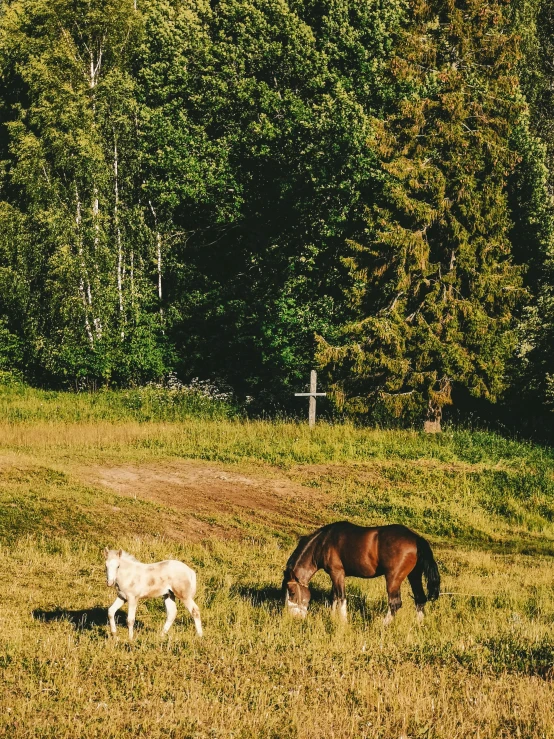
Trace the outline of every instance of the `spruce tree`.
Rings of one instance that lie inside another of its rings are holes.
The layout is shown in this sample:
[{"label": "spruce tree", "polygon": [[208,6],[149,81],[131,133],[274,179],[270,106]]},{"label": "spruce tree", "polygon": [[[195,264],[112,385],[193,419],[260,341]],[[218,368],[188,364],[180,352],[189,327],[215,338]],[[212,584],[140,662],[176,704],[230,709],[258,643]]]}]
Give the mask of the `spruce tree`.
[{"label": "spruce tree", "polygon": [[519,0],[515,4],[514,21],[522,37],[524,54],[518,70],[530,109],[529,124],[530,131],[521,139],[522,160],[518,166],[521,175],[514,180],[513,197],[517,204],[519,218],[514,221],[514,237],[530,267],[524,276],[532,297],[521,318],[518,334],[518,345],[512,369],[512,386],[505,402],[528,427],[543,434],[546,428],[552,430],[552,412],[554,405],[554,200],[554,53],[554,8],[549,0]]},{"label": "spruce tree", "polygon": [[396,112],[383,121],[375,119],[370,144],[381,159],[381,188],[366,201],[365,219],[346,257],[353,278],[349,293],[355,317],[343,328],[341,342],[331,343],[320,337],[318,357],[333,383],[337,399],[351,412],[375,414],[384,407],[395,415],[423,415],[433,428],[439,429],[443,406],[451,404],[454,385],[463,385],[475,396],[496,400],[505,385],[505,364],[515,344],[513,308],[522,297],[521,270],[512,262],[507,181],[517,164],[519,155],[510,145],[511,137],[525,110],[515,74],[519,48],[504,13],[503,2],[441,0],[415,3],[413,22],[408,28],[391,67],[400,97]]}]

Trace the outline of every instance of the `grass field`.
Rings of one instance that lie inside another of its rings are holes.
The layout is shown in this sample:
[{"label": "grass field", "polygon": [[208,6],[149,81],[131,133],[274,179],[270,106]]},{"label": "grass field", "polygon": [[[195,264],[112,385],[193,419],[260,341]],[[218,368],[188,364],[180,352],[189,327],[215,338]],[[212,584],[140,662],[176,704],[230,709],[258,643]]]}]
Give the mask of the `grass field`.
[{"label": "grass field", "polygon": [[[0,735],[8,737],[103,738],[130,737],[171,738],[260,737],[268,738],[554,737],[554,568],[554,456],[550,450],[484,433],[457,431],[438,436],[322,425],[313,432],[295,423],[248,422],[234,418],[225,408],[179,410],[177,421],[143,405],[129,412],[125,399],[38,393],[23,389],[0,392],[0,624],[2,687],[0,695]],[[298,535],[342,517],[362,524],[404,522],[429,538],[439,563],[445,595],[428,607],[425,624],[417,626],[408,586],[403,589],[404,606],[392,627],[381,626],[386,607],[384,580],[347,582],[350,622],[344,626],[332,619],[328,609],[329,583],[324,574],[315,577],[309,617],[302,623],[283,616],[279,588],[283,567]],[[108,638],[105,610],[115,596],[105,584],[101,547],[123,547],[147,562],[175,556],[196,569],[205,637],[199,640],[183,607],[167,640],[160,635],[165,613],[161,601],[140,602],[135,642],[128,644],[122,610],[117,640]]]}]

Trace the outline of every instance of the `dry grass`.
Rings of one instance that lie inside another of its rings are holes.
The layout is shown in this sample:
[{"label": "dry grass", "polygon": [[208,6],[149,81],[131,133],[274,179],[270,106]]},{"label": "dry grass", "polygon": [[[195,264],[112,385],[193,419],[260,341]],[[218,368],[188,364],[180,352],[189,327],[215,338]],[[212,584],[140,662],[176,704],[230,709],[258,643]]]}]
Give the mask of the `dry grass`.
[{"label": "dry grass", "polygon": [[159,636],[164,617],[161,604],[151,601],[138,607],[141,624],[136,641],[129,646],[123,626],[116,642],[107,638],[104,611],[111,598],[104,584],[102,563],[97,550],[60,541],[21,540],[17,549],[1,549],[0,562],[3,574],[2,628],[4,680],[0,724],[5,736],[100,737],[145,736],[152,737],[421,737],[552,737],[554,714],[551,677],[553,601],[551,595],[551,571],[548,561],[526,558],[516,561],[480,553],[440,552],[445,589],[470,595],[446,596],[430,608],[424,628],[417,628],[409,597],[394,626],[385,631],[380,623],[384,607],[383,581],[350,583],[351,623],[344,627],[332,621],[323,598],[324,578],[320,577],[311,614],[304,624],[282,617],[277,596],[278,565],[287,554],[276,542],[242,544],[220,542],[183,546],[139,536],[120,543],[146,560],[172,555],[193,563],[200,575],[200,602],[206,637],[199,641],[183,608],[168,641]]},{"label": "dry grass", "polygon": [[330,425],[320,424],[313,432],[303,423],[236,420],[187,419],[181,422],[93,421],[59,421],[54,415],[48,420],[14,422],[5,420],[0,412],[0,449],[78,459],[113,459],[140,460],[173,457],[210,460],[243,465],[247,463],[276,465],[285,468],[298,464],[346,463],[350,465],[375,460],[435,461],[449,467],[462,464],[507,467],[521,470],[531,465],[548,465],[554,469],[554,457],[551,450],[505,439],[495,434],[483,432],[456,431],[438,435],[426,435],[412,431],[388,431],[358,428],[351,424]]},{"label": "dry grass", "polygon": [[[0,626],[3,689],[0,695],[0,734],[11,737],[100,738],[133,737],[210,739],[214,737],[330,738],[470,737],[554,737],[552,553],[554,549],[553,463],[549,452],[484,434],[459,433],[437,439],[408,433],[363,431],[350,427],[321,427],[313,435],[299,425],[192,420],[177,424],[44,422],[4,423],[0,428]],[[350,623],[343,627],[329,616],[327,576],[317,575],[309,618],[301,624],[282,615],[279,586],[282,569],[296,536],[306,525],[276,508],[269,517],[252,502],[235,508],[214,505],[198,516],[193,500],[136,499],[82,478],[84,467],[102,464],[152,468],[179,458],[197,459],[265,486],[288,483],[297,495],[298,510],[327,521],[342,517],[368,522],[403,520],[431,537],[443,576],[443,597],[429,607],[425,625],[417,627],[408,587],[396,625],[384,631],[381,618],[386,608],[383,581],[348,581]],[[176,556],[196,568],[205,637],[197,640],[190,618],[182,607],[169,639],[162,639],[163,605],[153,600],[139,605],[137,639],[129,646],[122,623],[117,640],[108,639],[104,610],[114,597],[105,585],[100,545],[124,546],[146,562]],[[193,520],[207,527],[205,536],[187,535]]]}]

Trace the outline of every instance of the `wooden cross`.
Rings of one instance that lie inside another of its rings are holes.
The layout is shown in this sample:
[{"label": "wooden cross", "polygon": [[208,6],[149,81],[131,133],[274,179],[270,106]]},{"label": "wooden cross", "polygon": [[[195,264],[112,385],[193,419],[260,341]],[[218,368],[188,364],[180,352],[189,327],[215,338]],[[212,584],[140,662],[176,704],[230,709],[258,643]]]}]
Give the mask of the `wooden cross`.
[{"label": "wooden cross", "polygon": [[295,396],[305,397],[309,397],[309,427],[312,428],[315,426],[316,416],[316,397],[326,396],[326,393],[316,392],[317,384],[317,375],[315,370],[312,370],[310,374],[310,392],[306,393],[295,393]]}]

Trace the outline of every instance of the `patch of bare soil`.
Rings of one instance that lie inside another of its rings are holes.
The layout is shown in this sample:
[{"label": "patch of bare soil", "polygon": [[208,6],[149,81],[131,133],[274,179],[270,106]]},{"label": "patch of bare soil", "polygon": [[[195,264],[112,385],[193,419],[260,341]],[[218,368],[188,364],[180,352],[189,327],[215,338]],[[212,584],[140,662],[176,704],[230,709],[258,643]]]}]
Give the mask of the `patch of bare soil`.
[{"label": "patch of bare soil", "polygon": [[320,513],[326,504],[325,496],[320,491],[285,478],[252,472],[247,474],[211,463],[200,463],[196,461],[173,460],[163,463],[92,465],[74,470],[79,478],[87,484],[107,488],[121,495],[159,503],[185,514],[192,514],[188,539],[199,539],[210,535],[223,536],[233,535],[219,525],[208,521],[213,514],[232,514],[276,525],[291,521],[293,531],[323,524]]}]

